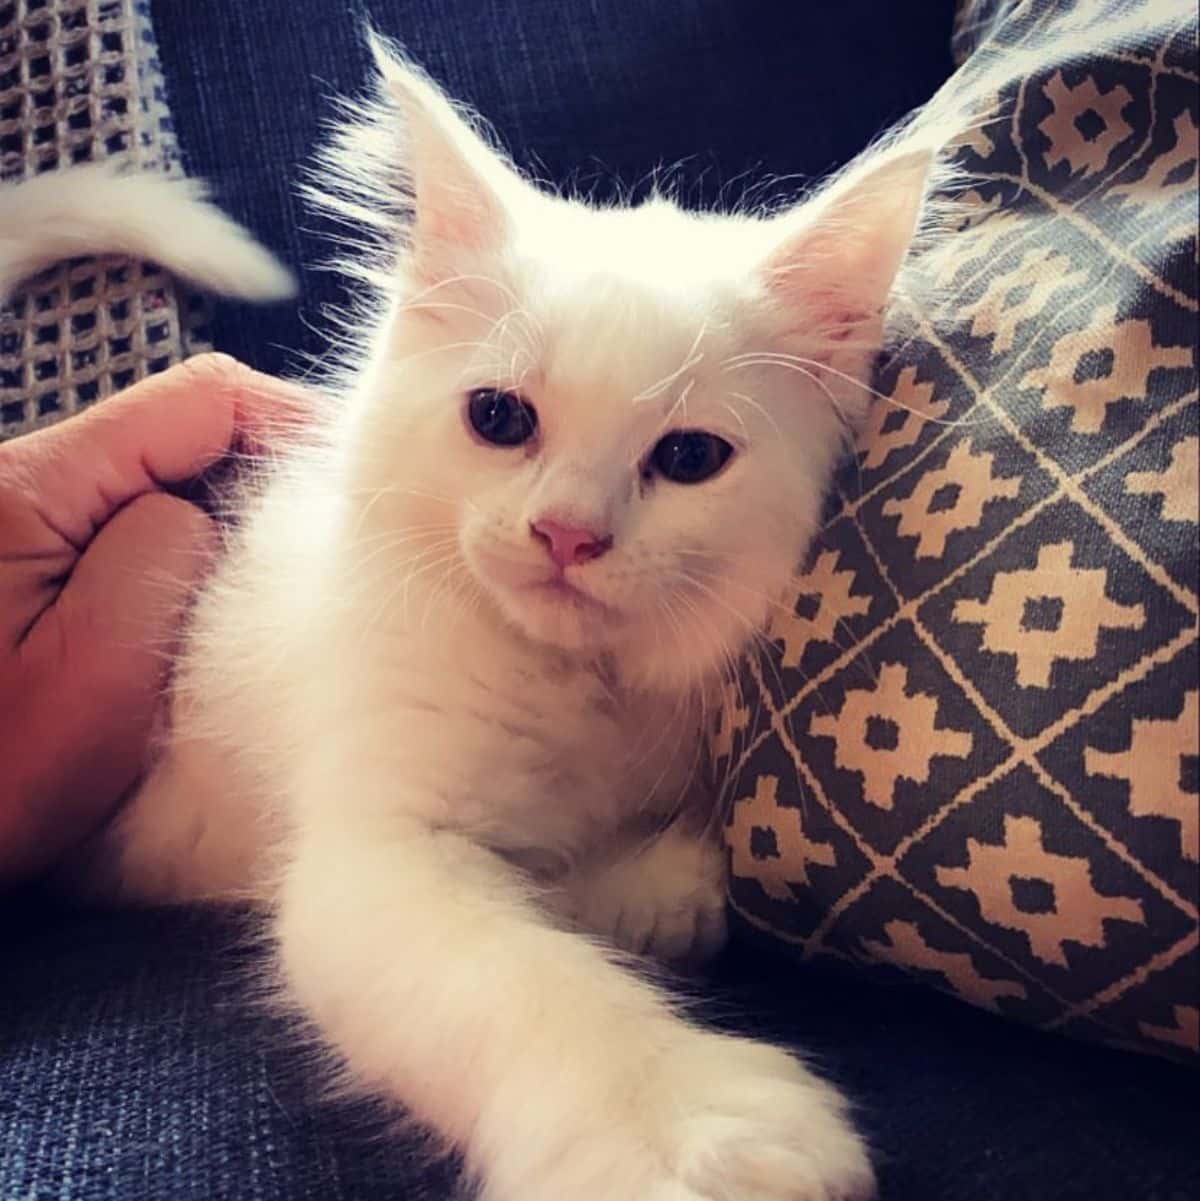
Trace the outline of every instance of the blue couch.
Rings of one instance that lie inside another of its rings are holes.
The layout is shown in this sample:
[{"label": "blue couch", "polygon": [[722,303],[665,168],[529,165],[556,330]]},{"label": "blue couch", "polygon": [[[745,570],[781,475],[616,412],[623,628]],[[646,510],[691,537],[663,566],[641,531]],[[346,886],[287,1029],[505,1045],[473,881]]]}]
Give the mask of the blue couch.
[{"label": "blue couch", "polygon": [[[296,1201],[449,1201],[460,1196],[454,1165],[434,1162],[418,1137],[377,1106],[329,1101],[314,1052],[283,1021],[246,999],[262,965],[247,915],[170,911],[134,914],[66,914],[30,894],[0,904],[0,1197],[5,1201]],[[607,194],[618,184],[638,190],[664,165],[687,200],[704,205],[764,175],[783,191],[844,161],[877,131],[930,94],[950,71],[950,0],[853,0],[821,5],[767,0],[670,0],[654,5],[618,0],[524,0],[504,5],[471,0],[377,0],[365,6],[380,29],[399,38],[451,89],[486,113],[521,163],[548,178]],[[743,934],[696,990],[710,1021],[800,1046],[849,1093],[877,1152],[884,1201],[1183,1201],[1200,1195],[1196,1079],[1186,1067],[1028,1032],[904,982],[869,985],[840,967],[795,966]],[[294,190],[334,95],[360,87],[366,59],[352,14],[318,0],[157,0],[152,8],[177,131],[188,170],[213,181],[219,200],[304,273],[302,304],[270,310],[217,309],[216,345],[269,370],[293,369],[326,349],[323,307],[340,299],[341,281],[315,267],[329,251],[321,224],[303,212]]]}]

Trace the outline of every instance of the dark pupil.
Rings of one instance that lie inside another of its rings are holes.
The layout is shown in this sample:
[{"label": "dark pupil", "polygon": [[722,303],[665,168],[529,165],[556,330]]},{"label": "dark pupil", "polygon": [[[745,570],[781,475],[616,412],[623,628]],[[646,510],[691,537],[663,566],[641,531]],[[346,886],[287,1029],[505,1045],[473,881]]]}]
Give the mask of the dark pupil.
[{"label": "dark pupil", "polygon": [[666,478],[679,483],[698,483],[715,474],[727,461],[732,453],[732,447],[722,439],[714,435],[698,432],[686,432],[668,435],[657,444],[653,456],[655,466]]},{"label": "dark pupil", "polygon": [[472,426],[481,437],[494,444],[506,446],[520,445],[531,438],[537,426],[536,412],[531,405],[516,394],[492,389],[478,389],[471,393],[469,399],[469,415]]}]

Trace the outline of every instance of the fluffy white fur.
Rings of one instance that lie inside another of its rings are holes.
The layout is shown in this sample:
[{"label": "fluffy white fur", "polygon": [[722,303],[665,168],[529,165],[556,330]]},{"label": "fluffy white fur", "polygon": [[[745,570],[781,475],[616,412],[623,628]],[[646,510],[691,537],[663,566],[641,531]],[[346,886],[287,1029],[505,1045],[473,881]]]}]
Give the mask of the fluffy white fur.
[{"label": "fluffy white fur", "polygon": [[[667,201],[601,211],[527,185],[423,76],[381,52],[382,94],[340,141],[331,206],[388,247],[366,263],[383,299],[361,338],[366,347],[322,436],[275,467],[250,508],[224,564],[200,597],[172,697],[171,733],[159,763],[112,835],[117,889],[142,900],[253,897],[270,907],[286,988],[362,1085],[393,1098],[463,1152],[488,1201],[847,1201],[872,1195],[872,1168],[837,1094],[783,1050],[702,1030],[628,966],[619,947],[679,961],[709,954],[722,943],[724,866],[710,802],[696,785],[701,719],[724,669],[761,623],[813,533],[832,468],[867,401],[862,382],[882,336],[883,312],[920,215],[929,155],[886,150],[801,207],[769,218],[686,215]],[[463,415],[467,392],[480,386],[520,390],[539,410],[539,436],[528,446],[501,450],[474,437]],[[726,470],[697,486],[676,485],[646,470],[655,440],[674,429],[712,430],[736,447]],[[611,551],[558,575],[530,525],[549,516],[611,534]]]},{"label": "fluffy white fur", "polygon": [[18,183],[0,185],[0,304],[6,300],[18,283],[60,260],[91,255],[120,254],[152,261],[193,284],[220,293],[256,301],[281,299],[294,293],[292,275],[242,229],[205,200],[203,188],[194,180],[171,179],[157,174],[125,172],[107,165],[83,165],[37,175]]}]

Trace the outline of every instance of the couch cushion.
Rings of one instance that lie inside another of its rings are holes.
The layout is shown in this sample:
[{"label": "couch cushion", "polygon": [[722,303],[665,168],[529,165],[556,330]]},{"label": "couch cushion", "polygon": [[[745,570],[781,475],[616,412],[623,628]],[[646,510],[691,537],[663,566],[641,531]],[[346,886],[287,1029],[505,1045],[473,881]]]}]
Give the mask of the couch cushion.
[{"label": "couch cushion", "polygon": [[1197,111],[1196,12],[1192,2],[1026,3],[976,5],[983,39],[943,96],[974,107],[960,140],[969,219],[934,266],[949,305],[910,314],[915,333],[880,369],[880,399],[789,604],[771,621],[770,651],[749,665],[714,740],[716,767],[728,787],[734,909],[808,956],[824,953],[898,966],[983,1006],[1048,1028],[1169,1052],[1197,1051],[1197,932],[1200,694],[1197,676]]},{"label": "couch cushion", "polygon": [[[329,1096],[329,1067],[307,1039],[261,1004],[263,980],[272,972],[258,932],[241,920],[200,911],[64,915],[28,912],[5,900],[0,915],[0,1197],[85,1201],[470,1201],[473,1192],[455,1187],[453,1164],[437,1164],[419,1135],[382,1106],[348,1105]],[[693,1010],[698,1019],[797,1046],[847,1091],[877,1158],[882,1197],[899,1201],[1182,1201],[1200,1190],[1200,1144],[1190,1137],[1198,1118],[1194,1075],[1178,1065],[1051,1040],[909,987],[873,988],[839,970],[776,963],[742,946],[720,963]]]}]

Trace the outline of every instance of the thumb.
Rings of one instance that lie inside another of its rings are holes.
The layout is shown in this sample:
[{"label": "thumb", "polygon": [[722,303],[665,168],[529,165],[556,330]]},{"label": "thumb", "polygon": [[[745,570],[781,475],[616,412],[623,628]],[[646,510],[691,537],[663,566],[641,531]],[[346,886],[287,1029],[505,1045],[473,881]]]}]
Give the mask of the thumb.
[{"label": "thumb", "polygon": [[147,493],[131,501],[108,521],[88,546],[55,604],[31,632],[27,649],[35,655],[51,655],[53,685],[31,700],[52,710],[35,715],[34,728],[47,731],[44,762],[55,764],[48,779],[39,780],[27,812],[25,853],[18,856],[33,873],[87,836],[106,819],[143,770],[164,687],[168,663],[188,600],[217,547],[217,534],[208,517],[193,505],[165,493]]}]

